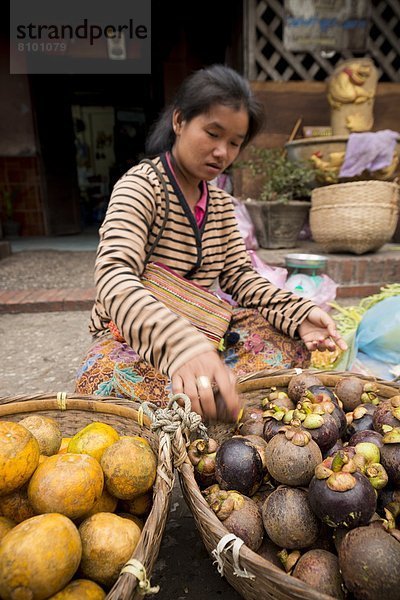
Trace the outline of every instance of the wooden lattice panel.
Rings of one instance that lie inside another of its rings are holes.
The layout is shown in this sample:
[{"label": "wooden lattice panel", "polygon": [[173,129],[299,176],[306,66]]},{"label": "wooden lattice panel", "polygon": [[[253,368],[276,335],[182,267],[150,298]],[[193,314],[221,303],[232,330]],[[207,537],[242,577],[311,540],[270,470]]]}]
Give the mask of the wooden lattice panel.
[{"label": "wooden lattice panel", "polygon": [[400,82],[400,0],[372,0],[371,24],[367,46],[367,51],[361,54],[345,50],[328,57],[319,51],[306,53],[289,51],[285,49],[283,42],[284,9],[283,0],[246,0],[246,36],[247,40],[246,75],[252,80],[264,81],[269,80],[281,81],[298,80],[311,80],[324,81],[333,71],[337,63],[349,58],[368,56],[372,58],[378,70],[380,81]]}]

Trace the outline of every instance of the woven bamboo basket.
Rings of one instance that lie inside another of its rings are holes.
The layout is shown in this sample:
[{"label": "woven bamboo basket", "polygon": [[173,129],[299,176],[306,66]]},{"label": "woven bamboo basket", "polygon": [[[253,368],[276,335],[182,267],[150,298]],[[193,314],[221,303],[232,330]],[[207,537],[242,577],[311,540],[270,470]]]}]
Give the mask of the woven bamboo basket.
[{"label": "woven bamboo basket", "polygon": [[143,599],[145,591],[149,589],[149,578],[158,555],[168,515],[173,484],[172,452],[169,436],[163,432],[158,436],[151,428],[152,420],[139,410],[140,403],[114,398],[61,393],[57,395],[43,394],[0,398],[0,420],[17,421],[33,413],[54,418],[58,423],[64,437],[70,437],[80,429],[94,421],[100,421],[112,426],[122,435],[140,435],[148,441],[158,458],[157,474],[153,489],[153,503],[151,511],[147,518],[138,544],[130,560],[135,559],[143,566],[142,574],[137,577],[131,572],[121,572],[117,581],[107,595],[106,600],[124,600]]},{"label": "woven bamboo basket", "polygon": [[377,250],[384,244],[391,240],[397,225],[399,210],[399,186],[395,183],[369,180],[331,185],[314,189],[311,196],[310,227],[313,238],[326,252],[343,251],[359,254]]},{"label": "woven bamboo basket", "polygon": [[[243,544],[240,548],[238,558],[234,554],[233,549],[227,546],[225,552],[220,552],[217,567],[219,571],[245,600],[334,600],[331,596],[326,595],[282,571]],[[178,468],[181,487],[185,499],[194,517],[196,525],[205,546],[211,557],[217,559],[216,551],[219,544],[223,546],[224,538],[229,532],[211,510],[202,495],[194,477],[192,466],[188,458]],[[273,387],[285,390],[291,378],[299,370],[287,370],[272,373],[267,371],[253,374],[241,378],[238,383],[238,388],[245,406],[259,406],[261,401]],[[332,388],[340,378],[352,374],[348,373],[310,371],[319,377],[325,386]],[[208,428],[208,435],[221,442],[232,435],[234,427],[219,425]],[[379,382],[380,397],[390,397],[399,393],[399,387]]]}]

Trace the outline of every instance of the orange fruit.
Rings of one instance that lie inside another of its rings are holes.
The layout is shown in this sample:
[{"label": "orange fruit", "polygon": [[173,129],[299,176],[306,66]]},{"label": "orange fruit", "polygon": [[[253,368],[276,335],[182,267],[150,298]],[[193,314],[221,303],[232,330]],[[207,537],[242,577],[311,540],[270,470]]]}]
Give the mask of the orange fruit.
[{"label": "orange fruit", "polygon": [[105,477],[105,483],[108,490],[113,496],[123,500],[130,500],[137,496],[141,495],[150,490],[156,478],[157,464],[157,459],[150,446],[132,438],[126,437],[127,438],[121,439],[105,450],[101,460],[101,465],[103,469]]},{"label": "orange fruit", "polygon": [[21,523],[9,531],[3,539],[0,545],[0,597],[5,600],[24,599],[44,600],[64,588],[74,575],[80,563],[82,548],[80,537],[77,528],[68,518],[62,515],[53,513],[33,517]]},{"label": "orange fruit", "polygon": [[13,521],[17,524],[36,515],[36,514],[28,498],[27,489],[27,485],[24,486],[5,495],[0,497],[0,509],[3,515]]},{"label": "orange fruit", "polygon": [[98,499],[90,510],[84,515],[83,520],[99,512],[108,512],[112,513],[116,510],[118,502],[117,498],[113,497],[108,491],[104,486],[102,494],[99,499]]},{"label": "orange fruit", "polygon": [[109,587],[117,580],[120,570],[132,555],[140,538],[141,531],[137,524],[130,520],[123,518],[111,513],[97,513],[84,521],[79,527],[82,543],[82,558],[80,566],[80,570],[84,576],[102,585]]},{"label": "orange fruit", "polygon": [[0,421],[0,496],[11,492],[20,487],[27,482],[38,465],[40,452],[38,443],[34,436],[24,427],[17,423],[4,421]]},{"label": "orange fruit", "polygon": [[58,451],[59,454],[62,454],[67,452],[70,439],[72,438],[68,437],[63,437],[61,443],[60,447]]},{"label": "orange fruit", "polygon": [[152,505],[153,498],[152,491],[149,491],[144,494],[137,496],[131,500],[122,501],[121,505],[124,511],[137,516],[145,516],[150,512]]},{"label": "orange fruit", "polygon": [[19,424],[27,428],[37,440],[39,445],[40,453],[45,456],[50,456],[57,453],[61,445],[62,435],[60,428],[56,420],[49,417],[38,415],[31,415],[19,421]]},{"label": "orange fruit", "polygon": [[68,445],[68,452],[75,453],[80,453],[87,454],[100,461],[102,455],[106,448],[110,446],[119,439],[119,434],[112,426],[99,422],[93,422],[82,429],[72,437]]},{"label": "orange fruit", "polygon": [[144,525],[143,521],[138,517],[134,515],[128,513],[122,512],[117,512],[116,514],[121,517],[132,521],[137,524],[141,531],[143,529]]},{"label": "orange fruit", "polygon": [[83,454],[57,454],[50,457],[36,469],[28,485],[28,498],[36,514],[58,512],[72,519],[81,517],[91,509],[102,494],[104,482],[103,472],[97,460],[90,456]]},{"label": "orange fruit", "polygon": [[4,516],[0,516],[0,542],[5,536],[8,532],[16,526],[16,523]]},{"label": "orange fruit", "polygon": [[65,588],[50,598],[49,600],[103,600],[106,595],[102,588],[94,582],[86,579],[76,579],[68,584]]}]

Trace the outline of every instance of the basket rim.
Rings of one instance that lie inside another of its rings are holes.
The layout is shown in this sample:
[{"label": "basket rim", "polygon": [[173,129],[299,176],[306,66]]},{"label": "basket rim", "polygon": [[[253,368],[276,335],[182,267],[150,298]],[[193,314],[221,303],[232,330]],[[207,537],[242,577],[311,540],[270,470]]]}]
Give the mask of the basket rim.
[{"label": "basket rim", "polygon": [[[374,212],[378,209],[383,209],[393,211],[393,203],[390,201],[386,202],[382,202],[360,205],[359,203],[351,202],[346,202],[346,204],[335,203],[334,199],[331,203],[327,203],[323,205],[311,207],[311,212],[315,212],[321,210],[333,210],[341,209],[342,211],[351,208],[357,209],[364,214],[369,210],[369,212]],[[354,211],[351,212],[354,214]]]},{"label": "basket rim", "polygon": [[332,184],[319,187],[312,190],[312,193],[316,192],[319,193],[324,193],[324,189],[330,191],[330,190],[339,188],[341,189],[353,187],[365,187],[366,185],[378,187],[390,187],[394,189],[400,189],[400,186],[394,181],[387,181],[368,179],[369,180],[356,181],[340,183]]},{"label": "basket rim", "polygon": [[[379,385],[380,394],[390,396],[399,392],[400,384],[394,383],[389,383],[385,380],[379,379],[353,373],[327,370],[322,371],[317,369],[302,369],[298,368],[287,370],[266,370],[248,374],[237,379],[237,387],[239,394],[269,387],[285,387],[293,376],[302,373],[308,373],[316,375],[320,378],[323,384],[332,387],[343,377],[356,376],[365,381],[375,380]],[[322,593],[296,578],[280,570],[271,563],[243,544],[239,551],[239,561],[243,560],[246,569],[251,572],[251,565],[257,565],[274,585],[281,586],[286,590],[296,592],[298,597],[308,600],[335,600],[330,596]],[[193,468],[188,458],[178,469],[180,483],[186,500],[192,511],[197,511],[194,516],[200,530],[203,524],[200,518],[206,519],[212,530],[212,534],[220,540],[230,533],[210,508],[202,494],[194,477]],[[235,582],[239,586],[240,577],[234,577],[230,582],[236,589]],[[259,589],[261,599],[263,594]],[[225,552],[224,557],[228,556]]]},{"label": "basket rim", "polygon": [[400,382],[390,382],[377,377],[372,377],[348,371],[320,370],[311,368],[306,369],[297,368],[293,369],[272,371],[267,369],[240,377],[237,382],[237,385],[239,393],[260,389],[271,385],[276,386],[287,386],[290,379],[294,376],[302,373],[315,375],[326,381],[325,385],[332,386],[336,384],[338,380],[344,377],[356,377],[365,381],[375,381],[380,385],[380,389],[385,393],[390,393],[400,390]]},{"label": "basket rim", "polygon": [[8,415],[17,414],[24,412],[41,412],[51,410],[59,410],[61,413],[69,410],[80,410],[97,414],[107,414],[130,418],[140,425],[143,423],[147,427],[151,427],[151,419],[146,415],[143,414],[133,406],[140,408],[140,403],[106,396],[102,397],[93,395],[84,395],[64,393],[49,393],[43,394],[39,393],[34,395],[0,396],[0,418]]}]

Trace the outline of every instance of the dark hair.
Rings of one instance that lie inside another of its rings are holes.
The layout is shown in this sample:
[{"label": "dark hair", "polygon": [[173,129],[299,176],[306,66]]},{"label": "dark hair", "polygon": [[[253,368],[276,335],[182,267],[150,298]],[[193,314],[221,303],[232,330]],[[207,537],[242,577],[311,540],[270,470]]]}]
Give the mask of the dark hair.
[{"label": "dark hair", "polygon": [[196,71],[183,81],[172,103],[166,107],[151,129],[146,141],[146,155],[153,156],[171,149],[175,141],[175,135],[172,124],[172,118],[174,110],[179,110],[183,120],[188,121],[199,115],[207,112],[212,106],[220,104],[239,110],[243,107],[247,110],[249,118],[249,125],[246,137],[241,147],[245,147],[259,132],[264,124],[264,112],[262,104],[255,98],[247,80],[233,69],[223,65],[218,64]]}]

